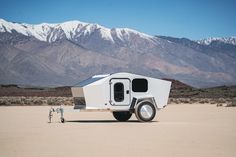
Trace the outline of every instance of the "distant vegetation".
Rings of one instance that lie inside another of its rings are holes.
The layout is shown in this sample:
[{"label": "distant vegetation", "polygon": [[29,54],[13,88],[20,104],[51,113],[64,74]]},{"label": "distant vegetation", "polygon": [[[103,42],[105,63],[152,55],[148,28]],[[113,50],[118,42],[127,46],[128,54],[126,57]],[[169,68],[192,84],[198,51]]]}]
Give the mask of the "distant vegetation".
[{"label": "distant vegetation", "polygon": [[236,86],[224,86],[209,88],[202,88],[200,89],[192,87],[176,80],[165,79],[172,81],[172,84],[170,96],[172,98],[232,98],[236,97]]},{"label": "distant vegetation", "polygon": [[[72,105],[73,103],[72,95],[70,87],[45,88],[43,87],[20,87],[16,85],[13,84],[9,85],[0,85],[0,105],[8,105],[6,106],[15,105],[59,105],[63,104],[68,105]],[[236,106],[236,86],[225,86],[210,88],[200,89],[194,88],[190,86],[176,80],[164,79],[172,81],[172,85],[170,94],[169,103],[176,103],[174,104],[186,103],[190,104],[197,103],[204,103],[217,104],[217,106]]]},{"label": "distant vegetation", "polygon": [[22,87],[15,85],[1,85],[0,88],[0,96],[22,96],[31,97],[29,96],[36,97],[72,97],[71,91],[70,87],[58,87],[54,88],[38,87]]},{"label": "distant vegetation", "polygon": [[2,96],[4,97],[0,97],[0,106],[30,106],[47,105],[53,106],[58,105],[56,106],[63,105],[71,105],[73,104],[73,100],[72,97],[34,97],[30,96],[24,97],[26,96],[12,96],[14,97],[6,96]]},{"label": "distant vegetation", "polygon": [[206,103],[217,104],[217,106],[224,106],[222,105],[229,106],[236,106],[236,86],[224,86],[209,88],[204,88],[200,89],[192,87],[176,80],[165,79],[172,81],[172,85],[171,89],[169,102],[178,104],[181,103],[190,103],[188,104],[197,103]]}]

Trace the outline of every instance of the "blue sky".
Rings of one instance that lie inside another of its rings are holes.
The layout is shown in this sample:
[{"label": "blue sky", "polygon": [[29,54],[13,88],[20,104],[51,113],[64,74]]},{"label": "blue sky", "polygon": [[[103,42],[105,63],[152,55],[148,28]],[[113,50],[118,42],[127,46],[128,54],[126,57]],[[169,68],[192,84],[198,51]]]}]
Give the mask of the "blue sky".
[{"label": "blue sky", "polygon": [[236,0],[40,0],[36,1],[32,0],[0,0],[0,18],[10,21],[30,23],[34,24],[46,22],[52,23],[73,20],[78,20],[91,23],[97,23],[109,28],[118,27],[128,27],[152,35],[161,35],[177,37],[186,37],[192,39],[199,39],[209,37],[217,37],[236,36]]}]

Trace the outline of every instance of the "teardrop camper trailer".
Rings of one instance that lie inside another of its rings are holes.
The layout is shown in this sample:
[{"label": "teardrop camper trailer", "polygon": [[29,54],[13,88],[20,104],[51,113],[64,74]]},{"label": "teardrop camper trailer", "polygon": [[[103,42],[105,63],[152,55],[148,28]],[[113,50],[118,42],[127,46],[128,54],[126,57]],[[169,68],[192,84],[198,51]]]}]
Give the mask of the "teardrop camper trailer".
[{"label": "teardrop camper trailer", "polygon": [[81,82],[77,85],[71,88],[74,101],[74,109],[87,110],[107,110],[112,112],[115,119],[119,121],[125,121],[129,120],[133,113],[134,113],[139,121],[146,122],[153,120],[156,114],[156,111],[166,106],[170,92],[171,82],[167,81],[144,76],[128,73],[113,73],[115,74],[100,75],[96,75],[86,80]]}]

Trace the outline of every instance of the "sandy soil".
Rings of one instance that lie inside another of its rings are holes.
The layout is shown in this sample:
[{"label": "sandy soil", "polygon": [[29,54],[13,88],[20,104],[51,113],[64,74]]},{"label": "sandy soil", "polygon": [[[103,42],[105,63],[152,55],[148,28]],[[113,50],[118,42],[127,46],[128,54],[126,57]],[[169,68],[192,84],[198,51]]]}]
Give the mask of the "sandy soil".
[{"label": "sandy soil", "polygon": [[182,105],[170,105],[163,110],[159,111],[154,122],[148,123],[141,123],[137,122],[134,114],[130,122],[116,122],[109,112],[76,112],[67,107],[65,113],[65,118],[70,121],[64,124],[58,123],[58,116],[54,116],[53,123],[49,124],[47,119],[49,106],[35,107],[0,107],[0,157],[29,157],[36,156],[53,157],[78,156],[87,157],[100,156],[104,157],[108,156],[119,157],[133,156],[138,157],[158,156],[167,157],[192,157],[196,156],[219,157],[236,157],[236,108],[216,107],[214,105],[198,104]]}]

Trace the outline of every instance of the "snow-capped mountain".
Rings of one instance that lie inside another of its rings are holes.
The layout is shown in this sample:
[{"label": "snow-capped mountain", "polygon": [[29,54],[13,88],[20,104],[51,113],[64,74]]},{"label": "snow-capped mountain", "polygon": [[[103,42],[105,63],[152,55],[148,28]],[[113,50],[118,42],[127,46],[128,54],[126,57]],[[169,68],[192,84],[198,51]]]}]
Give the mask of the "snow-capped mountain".
[{"label": "snow-capped mountain", "polygon": [[[2,19],[0,21],[0,83],[9,84],[40,85],[44,86],[51,85],[72,85],[92,75],[104,73],[111,73],[120,71],[124,71],[162,78],[173,78],[197,87],[205,87],[223,85],[236,84],[236,44],[227,42],[226,44],[212,42],[208,45],[204,44],[184,38],[176,38],[160,36],[152,36],[127,28],[107,28],[97,24],[93,24],[76,21],[71,21],[54,24],[50,24],[44,23],[35,25],[23,23],[15,23],[6,21]],[[221,40],[226,42],[226,38]]]},{"label": "snow-capped mountain", "polygon": [[222,38],[218,37],[216,38],[210,37],[212,38],[201,39],[203,40],[197,40],[197,43],[204,45],[209,45],[214,42],[223,42],[221,43],[236,45],[236,37],[220,37]]},{"label": "snow-capped mountain", "polygon": [[88,36],[95,32],[98,32],[103,39],[112,42],[114,42],[114,38],[123,41],[129,40],[130,34],[135,34],[141,37],[146,38],[152,38],[152,36],[133,30],[126,28],[121,28],[109,29],[97,24],[91,24],[78,21],[70,21],[62,23],[53,24],[45,23],[33,25],[32,24],[20,23],[16,23],[8,22],[2,19],[0,19],[0,32],[7,32],[11,33],[15,31],[26,36],[33,37],[41,41],[52,42],[65,38],[69,40],[74,40]]}]

